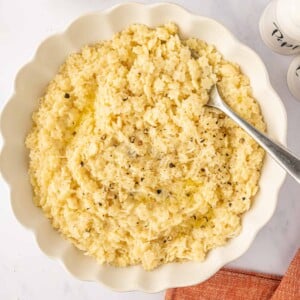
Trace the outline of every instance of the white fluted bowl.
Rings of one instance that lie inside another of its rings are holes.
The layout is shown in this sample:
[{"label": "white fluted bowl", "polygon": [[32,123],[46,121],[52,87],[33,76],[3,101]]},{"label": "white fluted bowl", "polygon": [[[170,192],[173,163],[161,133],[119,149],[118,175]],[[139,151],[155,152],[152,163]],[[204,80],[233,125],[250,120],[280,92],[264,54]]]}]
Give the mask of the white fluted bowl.
[{"label": "white fluted bowl", "polygon": [[31,115],[38,105],[38,99],[42,95],[47,84],[57,72],[59,66],[71,52],[77,51],[84,45],[104,39],[110,39],[114,33],[123,29],[131,23],[143,23],[150,26],[156,26],[171,21],[179,25],[183,37],[196,37],[215,45],[225,58],[239,64],[246,75],[250,78],[254,95],[259,102],[267,125],[269,135],[284,144],[286,143],[286,131],[287,123],[285,110],[280,99],[271,86],[264,64],[254,52],[237,41],[228,30],[212,19],[194,15],[173,4],[164,4],[145,5],[130,3],[116,6],[111,9],[82,16],[76,20],[62,33],[51,36],[41,43],[33,59],[19,71],[15,83],[15,92],[2,113],[1,127],[4,143],[0,163],[2,174],[10,187],[11,203],[16,217],[22,225],[33,232],[41,249],[46,255],[58,259],[72,275],[82,280],[98,281],[115,290],[121,291],[138,290],[149,292],[155,292],[171,287],[192,285],[206,280],[227,263],[237,258],[246,252],[258,232],[272,216],[276,206],[279,191],[286,173],[267,156],[264,165],[260,182],[260,189],[250,210],[244,215],[241,235],[228,242],[226,246],[212,250],[204,262],[171,263],[162,266],[150,272],[146,272],[139,266],[120,268],[105,265],[100,267],[93,258],[85,256],[69,242],[65,240],[53,229],[41,210],[34,206],[32,199],[32,191],[28,174],[28,152],[24,145],[24,140],[32,125]]}]

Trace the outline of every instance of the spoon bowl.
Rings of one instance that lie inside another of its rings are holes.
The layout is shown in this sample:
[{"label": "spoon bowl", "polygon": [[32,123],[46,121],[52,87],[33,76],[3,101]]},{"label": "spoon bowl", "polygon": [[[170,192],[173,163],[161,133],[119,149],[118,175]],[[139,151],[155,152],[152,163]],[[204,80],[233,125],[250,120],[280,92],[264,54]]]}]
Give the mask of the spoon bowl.
[{"label": "spoon bowl", "polygon": [[274,160],[284,169],[300,184],[300,159],[286,148],[273,140],[250,124],[233,111],[225,102],[222,98],[222,94],[219,89],[217,85],[214,85],[210,92],[210,97],[207,106],[216,108],[220,110],[233,120],[251,136]]}]

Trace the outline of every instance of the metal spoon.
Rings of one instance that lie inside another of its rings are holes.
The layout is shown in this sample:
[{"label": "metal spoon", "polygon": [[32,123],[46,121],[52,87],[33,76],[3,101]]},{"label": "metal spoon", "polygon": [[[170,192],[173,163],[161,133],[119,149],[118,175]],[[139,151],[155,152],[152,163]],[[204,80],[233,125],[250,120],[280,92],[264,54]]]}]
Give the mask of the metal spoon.
[{"label": "metal spoon", "polygon": [[206,105],[212,107],[216,108],[220,110],[228,116],[234,121],[250,135],[266,152],[270,154],[273,159],[295,179],[300,184],[300,159],[293,154],[286,148],[278,143],[272,140],[263,133],[258,130],[243,119],[239,116],[224,102],[216,84],[211,90],[210,95],[210,99]]}]

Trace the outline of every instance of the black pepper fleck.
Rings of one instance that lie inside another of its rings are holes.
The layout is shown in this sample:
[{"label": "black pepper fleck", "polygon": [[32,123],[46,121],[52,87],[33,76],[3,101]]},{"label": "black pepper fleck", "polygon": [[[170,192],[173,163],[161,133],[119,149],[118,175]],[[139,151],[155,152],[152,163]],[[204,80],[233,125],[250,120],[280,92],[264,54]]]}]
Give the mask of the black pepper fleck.
[{"label": "black pepper fleck", "polygon": [[170,163],[169,166],[170,168],[174,168],[175,166],[175,164],[174,163]]},{"label": "black pepper fleck", "polygon": [[82,160],[80,163],[81,167],[85,166],[84,165],[84,162]]},{"label": "black pepper fleck", "polygon": [[157,194],[161,194],[162,190],[161,189],[157,189],[159,190],[156,190]]},{"label": "black pepper fleck", "polygon": [[245,199],[246,201],[246,197],[242,197],[243,202]]},{"label": "black pepper fleck", "polygon": [[69,93],[65,93],[64,98],[68,99],[69,97],[70,99],[70,94]]}]

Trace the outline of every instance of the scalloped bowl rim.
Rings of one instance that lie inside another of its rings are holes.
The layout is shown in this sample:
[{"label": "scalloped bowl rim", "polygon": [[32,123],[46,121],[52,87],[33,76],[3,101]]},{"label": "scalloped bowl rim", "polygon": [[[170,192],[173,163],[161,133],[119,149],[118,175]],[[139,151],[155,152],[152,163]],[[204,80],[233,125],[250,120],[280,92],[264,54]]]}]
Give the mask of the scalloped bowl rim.
[{"label": "scalloped bowl rim", "polygon": [[[256,71],[251,70],[250,64],[241,64],[242,69],[250,78],[255,96],[263,109],[263,104],[257,96],[265,95],[266,99],[272,98],[277,113],[276,117],[280,119],[280,126],[273,125],[276,130],[271,134],[283,144],[286,144],[287,119],[285,109],[280,99],[271,86],[265,65],[256,53],[248,47],[239,42],[228,29],[215,20],[193,14],[177,5],[168,3],[143,4],[137,3],[122,3],[103,11],[89,13],[77,18],[62,33],[54,34],[42,41],[31,61],[22,67],[16,76],[14,94],[7,103],[1,114],[1,132],[3,139],[3,145],[0,158],[0,169],[10,189],[11,203],[15,216],[24,227],[32,231],[41,250],[48,256],[60,261],[67,271],[78,279],[92,281],[97,281],[116,291],[126,291],[139,290],[147,292],[156,292],[169,288],[196,284],[207,279],[227,263],[237,258],[246,252],[258,232],[271,218],[276,207],[278,195],[285,178],[285,173],[267,156],[262,174],[265,183],[264,169],[272,167],[276,171],[275,184],[272,191],[271,204],[268,211],[256,212],[260,218],[253,212],[256,208],[258,201],[255,201],[253,207],[243,217],[243,223],[242,233],[237,237],[231,240],[226,246],[217,248],[211,251],[205,261],[201,263],[197,262],[177,263],[167,264],[151,272],[146,272],[137,266],[119,269],[108,266],[101,266],[91,267],[95,262],[82,263],[82,269],[74,267],[69,257],[75,257],[81,260],[85,256],[60,237],[61,245],[56,240],[58,252],[51,250],[50,242],[41,238],[41,227],[45,236],[58,236],[58,232],[53,234],[45,217],[43,221],[28,220],[30,216],[19,215],[24,204],[20,202],[20,198],[15,195],[19,193],[17,186],[26,189],[30,188],[28,179],[12,170],[13,164],[21,163],[24,170],[24,154],[21,147],[25,148],[19,139],[10,134],[9,130],[16,130],[17,134],[21,129],[16,125],[10,122],[10,114],[15,113],[22,117],[22,113],[26,106],[19,110],[13,110],[13,104],[26,105],[20,100],[20,94],[26,90],[26,76],[26,72],[36,72],[36,66],[41,64],[41,56],[47,47],[51,50],[51,43],[65,37],[65,41],[72,40],[72,30],[81,24],[84,20],[96,18],[112,21],[114,15],[140,11],[146,16],[143,23],[150,24],[160,22],[151,20],[154,11],[162,16],[166,16],[179,25],[180,29],[186,25],[185,30],[189,33],[196,29],[191,25],[198,22],[219,30],[223,35],[222,39],[228,40],[228,49],[224,46],[225,51],[219,50],[226,58],[237,55],[237,62],[245,60],[244,55],[251,58],[251,62],[260,72],[258,82],[253,75]],[[36,216],[36,220],[41,219],[41,212],[29,207],[29,212]],[[76,47],[69,47],[68,53],[79,49],[77,40]],[[53,76],[44,72],[42,81]],[[249,217],[251,210],[254,215],[250,222]],[[175,15],[181,16],[183,18],[173,20]],[[20,151],[21,156],[12,156]],[[127,24],[137,21],[130,20]],[[114,27],[123,26],[114,24]],[[190,35],[196,36],[197,32]],[[266,110],[262,109],[265,116]],[[73,38],[76,40],[77,33]],[[238,241],[242,234],[243,238]]]}]

